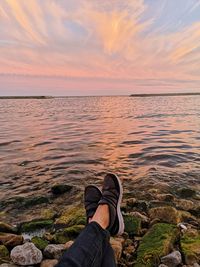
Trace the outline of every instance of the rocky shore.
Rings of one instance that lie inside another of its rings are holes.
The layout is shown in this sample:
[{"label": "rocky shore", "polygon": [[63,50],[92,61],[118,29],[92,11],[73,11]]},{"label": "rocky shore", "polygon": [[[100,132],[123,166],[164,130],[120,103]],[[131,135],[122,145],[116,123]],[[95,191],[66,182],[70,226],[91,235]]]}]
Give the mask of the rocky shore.
[{"label": "rocky shore", "polygon": [[[119,237],[111,238],[111,244],[114,250],[118,266],[126,266],[141,267],[145,266],[152,267],[156,266],[163,267],[173,267],[177,266],[198,267],[200,263],[200,193],[198,188],[190,187],[170,187],[168,183],[159,183],[145,187],[138,184],[133,190],[126,188],[122,205],[123,214],[125,222],[125,233]],[[5,201],[0,201],[0,267],[29,266],[53,267],[57,263],[63,252],[70,247],[74,240],[85,226],[85,214],[82,202],[83,193],[81,189],[67,184],[60,184],[52,186],[50,193],[45,196],[36,196],[28,198],[18,197],[10,198]]]}]

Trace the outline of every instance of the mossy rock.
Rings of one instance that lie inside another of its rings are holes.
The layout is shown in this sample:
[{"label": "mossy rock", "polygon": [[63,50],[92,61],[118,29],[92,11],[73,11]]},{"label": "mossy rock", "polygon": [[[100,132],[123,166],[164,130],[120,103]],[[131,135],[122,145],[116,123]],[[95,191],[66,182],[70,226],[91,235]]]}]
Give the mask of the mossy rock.
[{"label": "mossy rock", "polygon": [[49,203],[49,199],[45,196],[37,196],[33,197],[25,199],[24,200],[22,203],[23,206],[27,208],[37,205],[45,203]]},{"label": "mossy rock", "polygon": [[149,214],[151,221],[157,219],[161,220],[159,221],[162,222],[176,224],[180,222],[180,218],[179,213],[176,209],[170,206],[163,206],[161,207],[156,207],[149,210]]},{"label": "mossy rock", "polygon": [[150,229],[144,236],[141,241],[141,242],[137,251],[137,258],[136,263],[133,267],[149,267],[158,266],[160,262],[160,258],[166,255],[171,251],[172,247],[178,236],[179,232],[176,226],[169,224],[163,223],[159,223],[154,225]]},{"label": "mossy rock", "polygon": [[20,228],[20,232],[31,232],[44,228],[49,228],[53,226],[53,220],[36,220],[34,221],[26,222],[22,224],[21,224]]},{"label": "mossy rock", "polygon": [[11,225],[3,222],[0,222],[0,232],[9,233],[16,233],[17,231],[17,229]]},{"label": "mossy rock", "polygon": [[178,195],[182,198],[192,198],[196,196],[196,191],[193,189],[186,187],[187,188],[182,188],[178,190]]},{"label": "mossy rock", "polygon": [[125,232],[126,232],[131,236],[135,235],[139,235],[139,234],[141,230],[141,219],[131,215],[124,215]]},{"label": "mossy rock", "polygon": [[7,248],[5,247],[7,246],[1,245],[0,246],[0,264],[6,262],[8,259],[9,261],[9,252]]},{"label": "mossy rock", "polygon": [[73,187],[73,186],[65,184],[56,184],[52,186],[51,191],[54,195],[58,195],[71,191],[71,190]]},{"label": "mossy rock", "polygon": [[31,241],[38,249],[43,250],[47,247],[48,243],[49,242],[39,237],[36,236],[32,238]]},{"label": "mossy rock", "polygon": [[76,207],[71,207],[69,208],[61,214],[61,215],[55,222],[55,227],[57,228],[65,226],[69,227],[75,225],[85,225],[86,221],[85,211],[82,207],[78,206]]},{"label": "mossy rock", "polygon": [[42,219],[50,219],[50,220],[55,218],[57,215],[56,211],[55,211],[52,209],[42,209],[41,211],[41,215]]},{"label": "mossy rock", "polygon": [[82,225],[76,225],[63,229],[61,232],[57,232],[54,236],[55,242],[60,244],[64,244],[70,240],[75,239],[80,233],[84,228],[86,226]]},{"label": "mossy rock", "polygon": [[196,230],[188,230],[183,236],[180,241],[181,249],[184,256],[185,262],[186,264],[191,265],[197,262],[200,263],[200,232],[199,232]]}]

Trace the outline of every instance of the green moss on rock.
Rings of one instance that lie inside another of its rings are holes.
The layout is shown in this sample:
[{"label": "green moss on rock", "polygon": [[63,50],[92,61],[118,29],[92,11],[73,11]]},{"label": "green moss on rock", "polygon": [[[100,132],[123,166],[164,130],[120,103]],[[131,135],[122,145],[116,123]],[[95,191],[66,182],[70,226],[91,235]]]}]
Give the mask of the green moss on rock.
[{"label": "green moss on rock", "polygon": [[23,223],[20,227],[20,231],[23,232],[30,232],[38,230],[44,228],[51,228],[49,227],[53,226],[53,220],[38,220],[36,221],[32,221]]},{"label": "green moss on rock", "polygon": [[41,217],[44,219],[54,219],[55,218],[57,214],[55,210],[54,212],[54,210],[49,208],[50,209],[42,209],[41,212]]},{"label": "green moss on rock", "polygon": [[70,240],[74,239],[78,236],[85,226],[83,225],[75,225],[64,229],[60,232],[57,232],[54,236],[55,242],[60,244],[64,244]]},{"label": "green moss on rock", "polygon": [[191,265],[197,262],[200,263],[200,232],[199,232],[196,230],[188,230],[183,236],[180,241],[182,252],[184,256],[186,264]]},{"label": "green moss on rock", "polygon": [[161,221],[159,222],[164,222],[169,223],[176,224],[180,222],[180,217],[178,211],[174,208],[170,206],[164,206],[160,207],[156,207],[149,210],[149,215],[151,220],[159,219]]},{"label": "green moss on rock", "polygon": [[56,220],[55,225],[56,226],[66,226],[81,225],[85,225],[86,222],[85,211],[82,207],[76,206],[78,207],[71,207],[67,209],[67,210],[63,212],[61,216]]},{"label": "green moss on rock", "polygon": [[54,195],[58,195],[71,191],[71,190],[73,187],[73,186],[65,184],[56,184],[52,186],[51,190]]},{"label": "green moss on rock", "polygon": [[193,189],[186,187],[187,188],[182,188],[178,190],[178,195],[182,198],[191,198],[196,196],[196,191]]},{"label": "green moss on rock", "polygon": [[124,216],[125,232],[126,232],[131,236],[135,235],[139,235],[139,234],[141,230],[141,219],[131,215],[126,215]]},{"label": "green moss on rock", "polygon": [[32,238],[31,241],[38,249],[43,250],[45,249],[48,244],[48,241],[45,240],[39,237],[36,236]]},{"label": "green moss on rock", "polygon": [[33,197],[25,199],[24,200],[22,204],[23,206],[27,208],[37,205],[45,203],[49,203],[49,199],[47,197],[43,196],[36,196],[34,197]]},{"label": "green moss on rock", "polygon": [[8,260],[9,260],[9,252],[7,248],[5,247],[7,246],[1,245],[0,246],[0,264]]},{"label": "green moss on rock", "polygon": [[159,223],[154,225],[153,225],[151,229],[144,235],[137,251],[137,259],[136,263],[133,267],[149,267],[158,266],[160,261],[160,257],[167,255],[170,251],[178,235],[178,230],[175,225],[163,223]]}]

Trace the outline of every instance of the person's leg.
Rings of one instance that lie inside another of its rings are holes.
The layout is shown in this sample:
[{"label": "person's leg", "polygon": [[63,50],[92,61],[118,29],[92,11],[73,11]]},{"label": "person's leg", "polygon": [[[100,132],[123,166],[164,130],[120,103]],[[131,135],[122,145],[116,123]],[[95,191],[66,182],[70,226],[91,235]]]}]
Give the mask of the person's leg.
[{"label": "person's leg", "polygon": [[103,265],[109,267],[114,267],[116,266],[112,249],[109,242],[110,236],[109,231],[105,230],[108,226],[109,222],[109,210],[107,205],[99,205],[91,221],[80,234],[73,244],[64,254],[59,262],[55,267],[99,267],[106,262],[110,265]]}]

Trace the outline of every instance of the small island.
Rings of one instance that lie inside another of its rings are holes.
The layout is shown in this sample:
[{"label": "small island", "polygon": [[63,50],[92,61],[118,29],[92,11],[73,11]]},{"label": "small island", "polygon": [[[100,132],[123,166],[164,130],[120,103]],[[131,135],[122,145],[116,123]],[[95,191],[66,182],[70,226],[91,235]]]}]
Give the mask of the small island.
[{"label": "small island", "polygon": [[163,93],[147,94],[131,94],[130,97],[147,97],[162,96],[189,96],[200,95],[200,92],[190,92],[186,93]]}]

